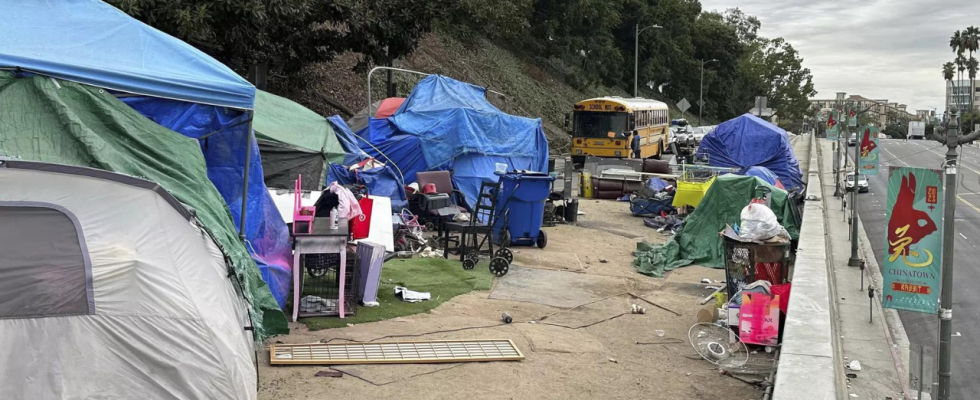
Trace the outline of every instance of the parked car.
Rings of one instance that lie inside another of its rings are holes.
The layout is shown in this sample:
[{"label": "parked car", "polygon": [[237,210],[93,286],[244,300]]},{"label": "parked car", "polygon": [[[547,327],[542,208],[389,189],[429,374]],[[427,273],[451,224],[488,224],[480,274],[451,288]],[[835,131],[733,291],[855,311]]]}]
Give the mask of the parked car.
[{"label": "parked car", "polygon": [[852,191],[857,187],[859,193],[868,192],[869,190],[869,183],[866,175],[862,174],[859,175],[857,180],[855,183],[855,173],[851,172],[846,175],[845,182],[845,191]]},{"label": "parked car", "polygon": [[855,146],[857,143],[857,134],[853,132],[848,140],[848,146]]},{"label": "parked car", "polygon": [[692,129],[692,134],[696,145],[699,145],[704,136],[708,134],[714,128],[710,126],[702,126],[700,127],[696,127]]}]

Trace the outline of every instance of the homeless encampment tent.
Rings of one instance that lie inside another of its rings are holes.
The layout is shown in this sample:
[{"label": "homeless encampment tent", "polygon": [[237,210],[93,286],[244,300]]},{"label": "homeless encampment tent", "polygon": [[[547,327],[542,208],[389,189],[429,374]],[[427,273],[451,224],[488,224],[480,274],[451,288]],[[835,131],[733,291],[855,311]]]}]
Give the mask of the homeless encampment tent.
[{"label": "homeless encampment tent", "polygon": [[775,187],[756,177],[728,174],[717,177],[696,209],[685,220],[682,227],[667,243],[657,246],[644,242],[638,243],[633,264],[641,274],[656,276],[662,276],[665,271],[692,264],[697,264],[712,268],[724,268],[723,243],[719,233],[728,225],[739,225],[741,211],[759,192],[758,187],[765,187],[771,194],[771,207],[779,222],[789,233],[793,240],[798,239],[801,220],[797,207],[786,191]]},{"label": "homeless encampment tent", "polygon": [[547,171],[548,145],[540,120],[509,115],[501,111],[487,101],[485,95],[487,89],[438,75],[430,75],[419,82],[395,114],[385,119],[372,118],[367,127],[359,131],[356,137],[362,150],[383,162],[395,165],[404,182],[411,183],[416,181],[416,173],[433,170],[451,170],[455,187],[464,195],[466,203],[471,206],[475,203],[481,182],[496,181],[495,163],[507,164],[507,170]]},{"label": "homeless encampment tent", "polygon": [[330,123],[322,116],[293,101],[257,89],[253,125],[260,152],[266,187],[281,189],[292,189],[297,176],[302,174],[303,190],[319,190],[324,186],[326,178],[326,168],[329,163],[340,163],[344,161],[345,153]]},{"label": "homeless encampment tent", "polygon": [[[102,170],[55,164],[11,160],[0,162],[0,276],[0,383],[6,399],[118,398],[255,399],[257,386],[247,306],[218,243],[194,213],[156,183]],[[27,142],[45,138],[41,151],[54,157],[60,144],[49,142],[53,135],[31,132],[11,140]],[[90,139],[93,146],[108,145],[95,134],[57,138],[65,142]],[[85,154],[76,146],[67,144],[80,157]],[[180,137],[193,150],[193,140]]]},{"label": "homeless encampment tent", "polygon": [[803,187],[802,174],[788,137],[786,131],[760,118],[750,114],[746,114],[722,123],[702,139],[695,158],[707,159],[710,166],[742,169],[743,175],[749,167],[757,166],[765,167],[774,173],[789,191],[800,191]]},{"label": "homeless encampment tent", "polygon": [[[53,4],[28,0],[12,0],[4,3],[5,21],[0,27],[0,68],[11,72],[4,74],[4,106],[6,135],[57,135],[46,139],[78,155],[63,162],[134,174],[150,165],[157,173],[144,176],[188,198],[189,180],[206,176],[184,171],[199,165],[179,165],[191,156],[161,147],[146,136],[179,133],[193,138],[195,153],[204,157],[208,182],[200,182],[216,189],[225,202],[204,221],[211,230],[225,232],[218,239],[248,289],[257,318],[257,337],[288,331],[285,318],[280,309],[289,289],[291,261],[287,230],[264,186],[258,148],[250,132],[251,110],[254,103],[254,87],[221,63],[189,45],[140,22],[98,0],[68,0]],[[29,160],[42,154],[22,139],[17,141],[6,140],[0,146],[9,147],[16,141],[15,155]],[[123,103],[105,98],[116,94],[132,108],[170,131],[118,109]],[[252,276],[257,264],[272,289]],[[233,235],[244,218],[244,243]],[[36,133],[40,123],[54,132]],[[171,188],[168,183],[182,182],[184,188]],[[86,114],[88,125],[76,114]],[[210,189],[197,188],[202,196]],[[101,137],[95,143],[83,139]],[[249,259],[246,244],[255,259]],[[248,181],[247,200],[243,189]],[[65,80],[86,85],[65,84]]]},{"label": "homeless encampment tent", "polygon": [[[371,118],[385,119],[395,114],[404,102],[406,98],[397,97],[393,97],[373,102],[372,107],[366,107],[346,121],[352,131],[359,131],[365,128]],[[373,115],[369,114],[373,111]]]}]

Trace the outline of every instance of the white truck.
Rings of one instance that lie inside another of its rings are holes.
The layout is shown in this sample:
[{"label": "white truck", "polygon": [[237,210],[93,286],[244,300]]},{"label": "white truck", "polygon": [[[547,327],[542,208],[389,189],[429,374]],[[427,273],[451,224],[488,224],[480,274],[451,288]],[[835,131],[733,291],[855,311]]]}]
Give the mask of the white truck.
[{"label": "white truck", "polygon": [[916,139],[921,140],[925,140],[925,126],[926,126],[924,121],[910,121],[908,124],[908,134],[907,138],[911,140],[915,140]]}]

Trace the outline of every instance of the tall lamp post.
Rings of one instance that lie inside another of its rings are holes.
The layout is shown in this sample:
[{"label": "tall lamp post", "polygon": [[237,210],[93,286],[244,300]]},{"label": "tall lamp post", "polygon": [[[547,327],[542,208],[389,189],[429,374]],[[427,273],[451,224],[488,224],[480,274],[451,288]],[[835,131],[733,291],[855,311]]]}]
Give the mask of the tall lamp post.
[{"label": "tall lamp post", "polygon": [[703,76],[704,68],[707,63],[715,62],[719,61],[716,59],[713,59],[705,61],[701,60],[702,61],[701,65],[700,82],[699,107],[699,114],[698,125],[701,126],[702,113],[704,104],[703,99]]},{"label": "tall lamp post", "polygon": [[638,23],[635,28],[635,43],[634,66],[634,97],[638,97],[638,41],[640,33],[648,29],[659,29],[663,27],[655,24],[645,27],[641,29]]}]

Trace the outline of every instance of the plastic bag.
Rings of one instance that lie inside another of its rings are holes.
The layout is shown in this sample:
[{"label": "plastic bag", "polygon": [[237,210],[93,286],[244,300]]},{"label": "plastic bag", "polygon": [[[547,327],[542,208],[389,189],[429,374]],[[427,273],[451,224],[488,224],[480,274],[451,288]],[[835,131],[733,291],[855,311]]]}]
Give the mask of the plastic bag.
[{"label": "plastic bag", "polygon": [[779,223],[775,214],[771,209],[762,204],[755,203],[751,203],[742,209],[740,216],[741,221],[739,235],[742,238],[755,241],[760,241],[769,239],[781,233],[784,229]]}]

